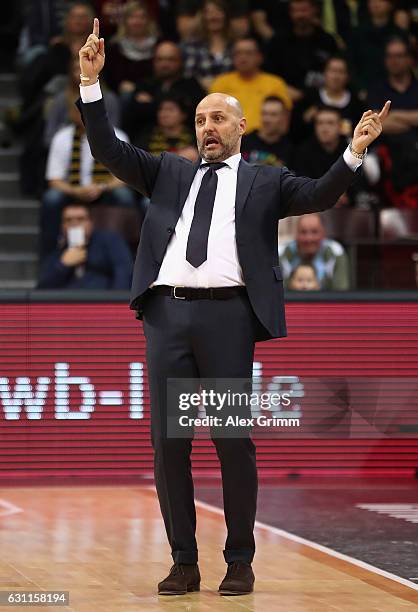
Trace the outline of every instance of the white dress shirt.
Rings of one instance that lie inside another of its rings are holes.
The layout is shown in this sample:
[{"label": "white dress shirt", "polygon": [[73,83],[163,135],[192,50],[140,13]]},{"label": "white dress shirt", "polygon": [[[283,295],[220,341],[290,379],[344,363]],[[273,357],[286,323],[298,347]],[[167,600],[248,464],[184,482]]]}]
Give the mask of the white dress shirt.
[{"label": "white dress shirt", "polygon": [[239,263],[236,244],[235,227],[235,202],[238,166],[242,155],[238,153],[225,160],[226,166],[217,170],[218,182],[208,239],[207,260],[196,269],[186,260],[186,251],[188,238],[193,218],[196,199],[203,177],[208,168],[199,168],[195,176],[181,214],[176,225],[174,233],[169,243],[157,278],[153,284],[180,285],[191,287],[218,287],[244,284],[241,267]]},{"label": "white dress shirt", "polygon": [[[48,181],[55,180],[67,180],[70,172],[75,126],[72,124],[59,129],[52,139],[49,151],[46,169],[46,178]],[[84,186],[92,184],[92,175],[94,167],[94,159],[91,153],[87,137],[83,134],[80,140],[80,185]],[[129,143],[129,137],[121,130],[115,128],[115,132],[118,138]]]},{"label": "white dress shirt", "polygon": [[[208,240],[207,260],[198,268],[194,268],[186,259],[187,241],[193,217],[195,202],[203,176],[207,168],[199,168],[194,178],[187,198],[166,251],[158,276],[151,286],[160,285],[195,287],[218,287],[244,284],[241,267],[239,263],[236,244],[235,221],[235,204],[238,168],[242,155],[238,153],[225,160],[227,166],[217,170],[218,182]],[[102,96],[99,83],[87,86],[80,86],[80,93],[83,104],[99,100]],[[350,153],[348,146],[343,157],[348,166],[354,171],[362,162]]]}]

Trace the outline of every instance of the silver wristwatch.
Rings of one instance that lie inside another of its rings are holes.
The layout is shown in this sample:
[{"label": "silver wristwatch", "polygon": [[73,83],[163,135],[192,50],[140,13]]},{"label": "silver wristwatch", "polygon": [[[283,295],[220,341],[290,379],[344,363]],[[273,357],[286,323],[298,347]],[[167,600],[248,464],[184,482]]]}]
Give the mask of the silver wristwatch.
[{"label": "silver wristwatch", "polygon": [[368,149],[366,148],[364,152],[360,154],[354,151],[352,147],[352,141],[350,141],[349,144],[349,150],[353,156],[360,160],[364,160],[365,157],[367,153]]}]

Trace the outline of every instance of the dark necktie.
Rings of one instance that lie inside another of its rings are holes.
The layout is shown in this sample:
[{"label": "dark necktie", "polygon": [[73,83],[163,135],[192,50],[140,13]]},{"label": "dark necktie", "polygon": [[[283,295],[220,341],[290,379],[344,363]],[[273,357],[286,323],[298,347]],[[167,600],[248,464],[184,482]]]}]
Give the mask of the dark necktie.
[{"label": "dark necktie", "polygon": [[193,218],[188,238],[186,253],[186,260],[197,269],[207,258],[208,237],[210,228],[218,180],[216,170],[228,165],[224,163],[207,163],[200,166],[209,168],[203,177],[199,191],[196,199]]}]

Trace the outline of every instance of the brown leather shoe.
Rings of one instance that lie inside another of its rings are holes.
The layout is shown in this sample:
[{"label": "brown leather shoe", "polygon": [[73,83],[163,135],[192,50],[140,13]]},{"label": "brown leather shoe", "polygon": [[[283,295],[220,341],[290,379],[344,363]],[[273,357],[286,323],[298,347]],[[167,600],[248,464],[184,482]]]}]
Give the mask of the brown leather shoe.
[{"label": "brown leather shoe", "polygon": [[158,585],[158,595],[178,595],[185,594],[192,591],[200,591],[200,581],[201,579],[198,564],[182,564],[174,563],[170,570],[169,575],[162,581]]},{"label": "brown leather shoe", "polygon": [[240,595],[252,592],[255,579],[255,577],[250,563],[235,561],[228,564],[228,567],[226,575],[219,587],[219,593],[222,595]]}]

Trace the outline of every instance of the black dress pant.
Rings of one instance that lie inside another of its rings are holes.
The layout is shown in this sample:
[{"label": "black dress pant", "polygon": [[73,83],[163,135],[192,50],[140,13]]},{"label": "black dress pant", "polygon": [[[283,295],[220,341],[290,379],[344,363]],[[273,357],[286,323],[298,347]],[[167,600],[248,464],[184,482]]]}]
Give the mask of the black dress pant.
[{"label": "black dress pant", "polygon": [[[174,438],[166,436],[167,400],[167,378],[252,378],[255,333],[258,323],[246,294],[223,300],[183,300],[148,292],[143,309],[144,332],[147,340],[147,360],[151,405],[151,434],[154,453],[154,470],[157,493],[174,562],[188,564],[197,562],[196,517],[190,455],[192,448],[192,438]],[[252,437],[224,438],[212,436],[221,466],[224,510],[227,532],[227,537],[223,553],[226,562],[239,561],[251,562],[255,553],[254,528],[258,485],[256,463],[256,450]]]}]

